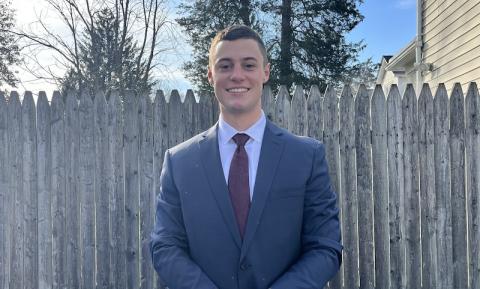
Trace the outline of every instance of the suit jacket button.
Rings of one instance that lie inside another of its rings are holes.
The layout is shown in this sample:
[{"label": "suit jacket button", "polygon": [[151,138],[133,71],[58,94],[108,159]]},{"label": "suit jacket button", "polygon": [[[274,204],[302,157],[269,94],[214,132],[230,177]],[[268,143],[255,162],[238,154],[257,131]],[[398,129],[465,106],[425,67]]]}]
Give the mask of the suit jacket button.
[{"label": "suit jacket button", "polygon": [[244,263],[242,263],[240,267],[240,268],[242,271],[246,271],[249,267],[249,265]]}]

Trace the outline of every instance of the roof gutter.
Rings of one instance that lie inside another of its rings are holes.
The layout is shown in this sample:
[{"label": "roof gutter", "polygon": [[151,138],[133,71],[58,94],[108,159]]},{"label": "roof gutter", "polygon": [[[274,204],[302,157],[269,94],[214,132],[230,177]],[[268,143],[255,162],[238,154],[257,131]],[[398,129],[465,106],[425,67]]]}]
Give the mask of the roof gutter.
[{"label": "roof gutter", "polygon": [[423,37],[422,33],[423,21],[422,15],[423,13],[422,4],[422,0],[417,0],[417,27],[416,46],[415,48],[416,52],[415,56],[416,62],[415,60],[416,72],[416,83],[417,95],[419,95],[420,90],[422,86],[422,57]]}]

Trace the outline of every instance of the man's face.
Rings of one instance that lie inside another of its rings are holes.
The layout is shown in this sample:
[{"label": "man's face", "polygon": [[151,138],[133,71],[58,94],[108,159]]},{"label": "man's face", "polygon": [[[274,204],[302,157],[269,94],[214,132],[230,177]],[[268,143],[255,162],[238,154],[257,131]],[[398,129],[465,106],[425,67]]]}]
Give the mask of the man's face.
[{"label": "man's face", "polygon": [[208,78],[214,89],[215,94],[219,102],[222,113],[230,116],[241,115],[254,115],[260,112],[261,108],[261,99],[263,84],[268,81],[270,70],[269,64],[263,66],[264,60],[261,51],[256,41],[252,39],[238,39],[233,41],[223,41],[219,42],[214,51],[208,73]]}]

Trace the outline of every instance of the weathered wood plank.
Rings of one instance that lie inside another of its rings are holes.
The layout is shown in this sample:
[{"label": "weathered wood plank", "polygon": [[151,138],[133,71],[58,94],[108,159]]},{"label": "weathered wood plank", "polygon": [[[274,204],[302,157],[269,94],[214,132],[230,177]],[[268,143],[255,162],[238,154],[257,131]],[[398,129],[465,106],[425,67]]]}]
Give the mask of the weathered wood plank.
[{"label": "weathered wood plank", "polygon": [[122,104],[119,92],[113,92],[108,101],[108,117],[107,121],[108,137],[108,154],[109,154],[107,170],[107,184],[110,195],[110,207],[109,205],[111,224],[111,243],[110,247],[111,257],[111,288],[120,289],[126,288],[126,255],[125,214],[125,199],[124,178],[123,133],[124,133]]},{"label": "weathered wood plank", "polygon": [[387,142],[387,117],[386,100],[381,85],[376,85],[372,98],[371,114],[372,122],[372,168],[374,204],[375,257],[375,266],[376,288],[389,288],[390,263],[389,260],[389,224],[388,179]]},{"label": "weathered wood plank", "polygon": [[8,177],[10,185],[9,193],[11,194],[12,202],[12,207],[6,212],[10,216],[11,233],[12,235],[10,241],[11,250],[10,273],[10,288],[24,288],[24,223],[23,217],[24,215],[24,197],[22,188],[23,182],[23,163],[22,159],[23,151],[22,124],[22,110],[18,93],[12,92],[9,99],[8,108],[8,117],[9,121],[8,132],[9,146],[8,144],[9,166],[9,173]]},{"label": "weathered wood plank", "polygon": [[290,109],[290,102],[289,98],[290,98],[288,91],[286,87],[282,85],[280,88],[276,97],[275,105],[274,122],[279,126],[283,128],[288,128],[288,124]]},{"label": "weathered wood plank", "polygon": [[66,253],[67,257],[66,262],[66,283],[68,288],[80,288],[81,259],[80,238],[80,199],[81,201],[79,186],[79,168],[80,162],[79,158],[80,146],[80,131],[79,110],[77,98],[74,94],[68,93],[66,100],[65,127],[65,158],[66,170],[65,174],[66,178],[66,212],[69,212],[66,216],[66,234],[65,238],[67,243],[66,248]]},{"label": "weathered wood plank", "polygon": [[[208,96],[204,95],[199,97],[199,102],[194,108],[195,125],[196,129],[196,133],[200,133],[208,129],[216,120],[213,119],[213,109],[212,100]],[[160,115],[161,119],[165,119],[162,123],[166,122],[166,115],[166,111],[164,111],[165,116]],[[168,140],[166,135],[164,140]],[[163,99],[163,103],[165,102]],[[162,105],[165,106],[165,104]],[[162,156],[163,158],[163,153]]]},{"label": "weathered wood plank", "polygon": [[453,271],[453,288],[468,288],[468,273],[467,250],[467,230],[466,207],[465,180],[465,118],[464,99],[462,89],[460,84],[456,82],[450,97],[450,139],[451,183],[452,217]]},{"label": "weathered wood plank", "polygon": [[0,289],[8,289],[9,283],[10,255],[10,244],[9,240],[11,236],[10,223],[9,224],[10,216],[8,212],[13,206],[11,202],[11,195],[9,191],[9,175],[10,167],[9,169],[8,140],[8,109],[6,100],[3,92],[0,91]]},{"label": "weathered wood plank", "polygon": [[302,85],[297,85],[291,102],[288,123],[289,127],[289,131],[295,134],[300,135],[306,135],[306,131],[307,121],[306,117],[307,115],[307,103]]},{"label": "weathered wood plank", "polygon": [[357,217],[358,211],[358,205],[356,185],[355,148],[355,105],[352,92],[350,86],[344,86],[340,100],[340,150],[341,172],[341,184],[343,227],[344,261],[344,286],[347,288],[357,288],[359,284],[358,267],[358,235],[357,237],[358,223]]},{"label": "weathered wood plank", "polygon": [[405,252],[404,219],[404,177],[403,162],[404,154],[403,150],[402,111],[401,98],[397,85],[392,85],[387,100],[387,129],[389,188],[389,209],[390,241],[390,272],[391,288],[405,288],[406,284],[405,275]]},{"label": "weathered wood plank", "polygon": [[269,85],[265,85],[262,94],[261,102],[262,100],[262,108],[264,111],[266,118],[272,121],[274,120],[275,108],[275,101],[273,93],[271,88]]},{"label": "weathered wood plank", "polygon": [[[36,130],[37,138],[37,163],[38,167],[37,171],[38,183],[38,265],[38,284],[39,288],[52,288],[53,284],[52,257],[52,208],[54,208],[52,186],[52,175],[51,134],[51,116],[50,107],[45,92],[40,92],[37,102],[37,126]],[[64,230],[60,233],[64,236]]]},{"label": "weathered wood plank", "polygon": [[[153,228],[154,208],[155,199],[153,185],[154,178],[153,173],[153,107],[148,95],[140,95],[140,123],[139,127],[140,131],[139,135],[140,143],[140,231],[141,253],[141,259],[140,263],[141,269],[141,277],[140,288],[145,289],[152,289],[154,278],[149,246],[150,234]],[[189,97],[187,92],[187,96],[194,101],[192,93]],[[193,110],[193,102],[192,107]]]},{"label": "weathered wood plank", "polygon": [[420,208],[418,160],[418,122],[417,99],[412,83],[407,85],[402,102],[403,120],[404,148],[404,182],[405,204],[405,224],[406,268],[406,288],[421,288],[421,261],[420,226]]},{"label": "weathered wood plank", "polygon": [[[339,216],[342,225],[343,222],[342,217],[342,197],[340,190],[340,150],[339,146],[340,124],[338,102],[338,98],[335,89],[329,85],[326,90],[324,98],[324,141],[325,145],[327,162],[329,167],[329,172],[332,184],[332,188],[337,194],[337,198],[338,206],[340,210]],[[344,266],[342,266],[337,274],[329,284],[331,289],[338,289],[342,288],[343,280],[343,270]],[[343,231],[343,225],[342,227],[342,233]]]},{"label": "weathered wood plank", "polygon": [[359,250],[359,280],[360,288],[375,288],[374,276],[375,272],[374,250],[373,211],[372,172],[371,131],[370,106],[370,99],[369,94],[365,86],[361,85],[357,93],[355,101],[355,118],[354,122],[355,126],[356,168],[357,191],[358,201],[358,228]]},{"label": "weathered wood plank", "polygon": [[172,147],[180,143],[184,140],[185,134],[184,115],[184,111],[180,96],[177,90],[172,90],[169,100],[168,107],[168,122],[169,126],[168,131],[169,147]]},{"label": "weathered wood plank", "polygon": [[[156,197],[159,196],[161,187],[160,184],[160,179],[163,163],[164,154],[168,146],[168,109],[163,92],[159,90],[156,95],[154,103],[154,145],[154,175],[153,173],[154,181],[154,194],[155,196],[154,203],[156,206]],[[209,98],[202,96],[201,95],[199,104],[201,113],[197,114],[197,118],[202,122],[211,122],[212,116],[212,104]],[[162,289],[166,288],[163,283],[156,273],[155,276],[155,288]],[[204,123],[200,127],[204,129]]]},{"label": "weathered wood plank", "polygon": [[[62,97],[58,91],[54,91],[51,104],[51,110],[48,123],[51,137],[51,169],[46,171],[51,173],[51,186],[52,238],[52,258],[53,262],[52,271],[52,288],[57,289],[66,288],[67,247],[66,238],[67,234],[66,229],[66,169],[65,154],[66,150],[65,141],[65,106],[63,102]],[[40,111],[40,101],[38,111]],[[41,198],[39,193],[39,199]],[[42,285],[40,288],[44,288]]]},{"label": "weathered wood plank", "polygon": [[452,240],[451,205],[450,188],[451,184],[450,177],[450,161],[449,138],[449,107],[447,91],[444,85],[440,84],[436,92],[434,101],[435,145],[435,182],[437,218],[437,254],[439,283],[437,288],[442,289],[453,288],[453,273],[452,266],[445,266],[445,264],[452,264]]},{"label": "weathered wood plank", "polygon": [[[154,102],[154,165],[157,164],[158,171],[157,172],[158,175],[154,175],[159,189],[159,184],[157,180],[159,180],[162,167],[164,154],[167,149],[169,144],[168,137],[169,124],[168,109],[168,104],[162,91],[158,90]],[[211,113],[211,102],[207,98],[203,97],[200,100],[200,109],[202,113],[197,114],[199,121],[211,121],[212,118]],[[156,196],[161,191],[156,191]]]},{"label": "weathered wood plank", "polygon": [[38,233],[37,229],[38,223],[38,202],[37,179],[36,118],[35,106],[32,93],[28,91],[25,93],[22,105],[22,116],[23,164],[23,183],[24,209],[23,215],[25,228],[24,229],[24,284],[25,288],[34,288],[38,287]]},{"label": "weathered wood plank", "polygon": [[184,118],[180,121],[183,123],[184,128],[184,132],[183,141],[188,139],[194,136],[195,134],[195,113],[197,104],[192,89],[188,89],[186,94],[185,97],[183,105],[182,104]]},{"label": "weathered wood plank", "polygon": [[323,141],[323,98],[319,90],[318,86],[313,85],[310,90],[309,95],[307,101],[307,116],[306,135],[310,137],[314,138],[320,141]]},{"label": "weathered wood plank", "polygon": [[127,287],[129,289],[138,288],[140,284],[139,259],[139,206],[139,136],[139,107],[138,98],[132,92],[128,92],[125,96],[124,125],[124,145],[125,167],[125,212],[127,249],[126,253]]},{"label": "weathered wood plank", "polygon": [[212,108],[212,118],[213,122],[216,122],[218,120],[220,112],[220,107],[216,97],[210,93],[208,93],[204,92],[204,93],[200,95],[203,96],[207,98],[211,104]]},{"label": "weathered wood plank", "polygon": [[480,98],[478,89],[476,83],[470,83],[466,98],[466,136],[467,170],[467,196],[468,212],[469,234],[470,270],[470,289],[480,289]]},{"label": "weathered wood plank", "polygon": [[81,283],[83,288],[95,288],[95,206],[95,157],[94,130],[94,113],[93,102],[91,96],[83,93],[80,100],[79,109],[80,139],[79,154],[79,180],[80,210],[81,221],[80,230],[81,234],[82,278]]},{"label": "weathered wood plank", "polygon": [[105,97],[103,93],[96,93],[94,100],[94,116],[94,142],[95,164],[95,208],[96,216],[95,220],[96,240],[96,288],[103,289],[109,288],[110,284],[109,278],[110,276],[110,253],[109,234],[110,230],[109,215],[109,193],[107,185],[107,165],[110,161],[108,158],[108,145],[107,122],[107,106]]},{"label": "weathered wood plank", "polygon": [[422,242],[422,268],[423,288],[428,289],[433,289],[437,288],[437,259],[436,230],[436,205],[435,182],[434,159],[434,126],[433,97],[428,84],[424,84],[422,88],[418,102],[419,122],[419,153],[421,212],[421,220],[422,224],[421,228]]}]

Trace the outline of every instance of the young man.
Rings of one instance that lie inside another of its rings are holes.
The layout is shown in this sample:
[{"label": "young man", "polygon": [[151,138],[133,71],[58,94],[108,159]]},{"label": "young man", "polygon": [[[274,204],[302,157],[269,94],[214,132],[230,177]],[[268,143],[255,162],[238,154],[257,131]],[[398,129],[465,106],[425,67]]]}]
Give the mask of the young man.
[{"label": "young man", "polygon": [[219,32],[212,42],[209,57],[208,78],[214,89],[221,111],[218,122],[207,131],[166,151],[161,178],[161,193],[158,197],[155,229],[152,234],[151,248],[154,267],[169,289],[197,288],[208,289],[280,289],[321,288],[335,275],[341,263],[340,229],[335,195],[330,184],[324,148],[319,142],[309,138],[296,136],[276,126],[266,119],[261,107],[262,86],[269,78],[270,69],[264,44],[256,32],[245,26],[233,26]]}]

